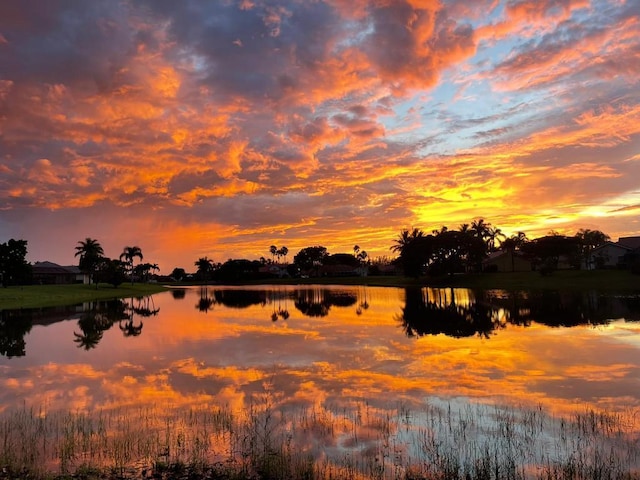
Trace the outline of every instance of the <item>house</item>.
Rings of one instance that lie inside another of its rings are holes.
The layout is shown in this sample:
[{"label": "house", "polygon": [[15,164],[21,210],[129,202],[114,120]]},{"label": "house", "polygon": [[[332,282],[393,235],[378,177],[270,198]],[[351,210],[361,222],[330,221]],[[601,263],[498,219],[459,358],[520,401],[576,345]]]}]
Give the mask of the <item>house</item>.
[{"label": "house", "polygon": [[617,244],[620,245],[627,247],[632,250],[640,249],[640,236],[634,236],[632,237],[620,237],[618,240]]},{"label": "house", "polygon": [[482,271],[513,272],[533,271],[532,262],[516,252],[501,250],[491,253],[482,263]]},{"label": "house", "polygon": [[337,264],[333,265],[322,265],[319,269],[319,275],[327,277],[339,277],[356,276],[360,276],[361,274],[359,267],[352,266],[343,264]]},{"label": "house", "polygon": [[290,276],[287,269],[287,265],[283,265],[277,264],[272,263],[272,264],[263,265],[259,267],[258,272],[263,275],[269,275],[280,278],[288,277]]},{"label": "house", "polygon": [[593,249],[591,253],[591,257],[586,266],[587,269],[602,268],[612,268],[617,267],[623,264],[625,255],[626,255],[633,251],[634,249],[619,242],[615,243],[609,241]]},{"label": "house", "polygon": [[52,262],[45,261],[43,262],[36,262],[32,266],[33,283],[38,284],[72,284],[76,283],[89,284],[89,276],[85,274],[76,266],[62,266]]}]

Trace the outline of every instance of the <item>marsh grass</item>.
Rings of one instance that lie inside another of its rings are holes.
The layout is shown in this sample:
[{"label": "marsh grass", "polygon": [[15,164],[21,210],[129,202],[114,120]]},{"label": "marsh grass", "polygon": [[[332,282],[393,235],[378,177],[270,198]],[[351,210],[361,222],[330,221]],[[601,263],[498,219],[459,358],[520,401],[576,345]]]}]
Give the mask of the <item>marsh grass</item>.
[{"label": "marsh grass", "polygon": [[92,412],[48,412],[26,408],[5,412],[0,417],[0,478],[141,478],[312,479],[546,479],[638,479],[640,460],[637,414],[615,415],[587,410],[566,418],[550,415],[541,408],[501,407],[434,399],[419,407],[410,408],[402,403],[392,410],[381,409],[361,400],[342,406],[316,405],[308,407],[288,407],[274,394],[268,392],[254,398],[244,411],[236,411],[224,406],[206,406],[188,409],[135,408]]}]

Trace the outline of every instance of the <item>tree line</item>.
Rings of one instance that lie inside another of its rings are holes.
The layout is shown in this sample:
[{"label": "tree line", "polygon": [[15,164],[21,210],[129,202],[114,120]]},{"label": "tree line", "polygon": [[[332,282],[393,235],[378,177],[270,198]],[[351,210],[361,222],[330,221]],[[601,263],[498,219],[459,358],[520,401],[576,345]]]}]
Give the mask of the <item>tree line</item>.
[{"label": "tree line", "polygon": [[[610,240],[610,236],[599,230],[581,229],[572,236],[562,235],[553,231],[542,237],[531,239],[522,231],[508,237],[499,229],[481,218],[453,229],[445,226],[427,233],[419,228],[405,229],[394,239],[390,249],[397,256],[392,259],[383,258],[372,262],[366,251],[355,245],[352,253],[329,253],[326,247],[319,245],[305,247],[295,254],[291,263],[286,260],[290,252],[288,247],[272,245],[267,249],[271,258],[262,257],[258,260],[231,259],[219,264],[205,255],[194,262],[196,271],[192,274],[180,267],[175,267],[167,279],[227,282],[268,279],[277,276],[297,277],[326,275],[330,266],[341,266],[343,273],[378,275],[383,266],[393,265],[409,277],[448,275],[483,271],[483,263],[491,253],[501,250],[510,254],[511,262],[515,262],[516,257],[526,258],[541,274],[548,274],[557,269],[561,258],[572,267],[601,266],[603,257],[593,256],[594,249]],[[116,287],[128,279],[133,283],[136,279],[147,281],[160,269],[156,263],[142,263],[144,256],[139,246],[126,246],[118,258],[112,259],[104,255],[104,251],[98,240],[88,237],[75,246],[75,256],[79,258],[79,269],[89,276],[91,284],[108,283]],[[3,286],[31,283],[31,265],[26,261],[27,241],[12,239],[0,245],[0,280]],[[628,263],[636,274],[640,272],[640,255],[636,252],[629,256]]]},{"label": "tree line", "polygon": [[98,284],[102,282],[110,284],[116,287],[123,283],[128,277],[132,285],[135,279],[148,280],[151,274],[159,269],[158,264],[142,263],[134,265],[136,258],[141,262],[144,258],[141,248],[137,246],[125,246],[118,259],[112,259],[104,255],[104,250],[98,240],[87,237],[75,247],[75,256],[79,258],[79,267],[81,271],[89,275],[90,282],[98,288]]},{"label": "tree line", "polygon": [[[445,226],[428,234],[421,229],[403,230],[395,240],[391,249],[398,254],[397,262],[407,276],[417,277],[424,274],[437,275],[483,272],[483,262],[491,253],[501,250],[510,254],[513,272],[516,255],[529,260],[534,268],[544,275],[549,274],[558,268],[559,261],[563,258],[572,268],[579,269],[584,266],[593,264],[592,253],[594,249],[610,240],[610,236],[599,230],[581,229],[573,236],[562,235],[553,231],[542,237],[531,239],[522,231],[508,237],[498,228],[481,219],[460,225],[458,229],[450,229]],[[604,260],[599,256],[598,261]]]},{"label": "tree line", "polygon": [[[501,230],[481,218],[462,224],[457,228],[442,227],[429,233],[417,228],[402,230],[389,249],[396,254],[395,258],[372,262],[365,251],[356,244],[353,253],[330,254],[326,247],[317,245],[303,248],[293,258],[293,263],[286,263],[286,257],[290,250],[286,247],[269,246],[271,259],[250,260],[246,259],[231,259],[223,263],[216,263],[205,256],[194,263],[198,270],[193,276],[196,280],[233,281],[268,278],[275,276],[320,276],[327,273],[327,266],[336,265],[351,267],[353,273],[358,274],[358,268],[370,275],[380,274],[381,265],[394,265],[406,276],[415,277],[426,275],[434,276],[489,271],[484,262],[493,252],[502,251],[509,254],[512,265],[511,271],[515,271],[515,262],[518,257],[528,260],[534,269],[546,276],[557,269],[561,261],[573,269],[602,267],[605,259],[601,255],[593,256],[593,250],[611,240],[609,235],[599,230],[581,229],[572,236],[564,235],[554,231],[542,237],[529,239],[525,232],[520,231],[508,237]],[[187,275],[183,268],[172,271],[172,277],[179,281]],[[638,270],[638,253],[629,256],[628,264]],[[281,257],[285,257],[285,263],[280,263]],[[276,267],[270,270],[264,266]]]}]

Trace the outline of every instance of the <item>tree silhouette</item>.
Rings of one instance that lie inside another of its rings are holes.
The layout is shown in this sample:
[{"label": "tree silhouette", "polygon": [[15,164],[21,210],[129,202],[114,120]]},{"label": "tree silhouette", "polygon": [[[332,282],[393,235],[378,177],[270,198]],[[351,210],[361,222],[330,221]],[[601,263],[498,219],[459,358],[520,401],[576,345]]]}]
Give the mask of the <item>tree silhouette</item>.
[{"label": "tree silhouette", "polygon": [[14,285],[22,285],[30,283],[31,279],[31,265],[26,261],[27,249],[27,240],[16,240],[12,238],[8,242],[0,244],[0,281],[3,286]]},{"label": "tree silhouette", "polygon": [[581,229],[574,236],[580,240],[583,259],[587,268],[592,268],[592,253],[593,249],[605,243],[610,240],[609,236],[601,231],[597,230]]},{"label": "tree silhouette", "polygon": [[142,278],[144,282],[147,282],[152,271],[159,270],[159,268],[157,264],[146,263],[142,263],[135,266],[133,270],[135,274],[140,278]]},{"label": "tree silhouette", "polygon": [[294,257],[293,264],[302,271],[309,271],[314,268],[316,269],[316,275],[318,269],[324,262],[328,255],[326,247],[320,246],[314,246],[312,247],[306,247],[299,251]]},{"label": "tree silhouette", "polygon": [[509,253],[511,261],[511,271],[514,272],[515,270],[515,252],[520,250],[525,244],[528,240],[524,232],[517,232],[517,234],[503,240],[500,245],[502,249]]},{"label": "tree silhouette", "polygon": [[275,262],[275,258],[277,254],[278,250],[276,246],[275,245],[271,245],[269,248],[269,250],[272,256],[272,260],[274,264]]},{"label": "tree silhouette", "polygon": [[279,249],[278,249],[277,253],[278,257],[284,257],[285,259],[285,264],[286,262],[286,258],[287,256],[289,251],[287,247],[285,246],[284,246]]},{"label": "tree silhouette", "polygon": [[172,270],[172,271],[170,275],[174,280],[178,282],[182,281],[183,278],[186,277],[186,272],[184,268],[177,267]]},{"label": "tree silhouette", "polygon": [[133,264],[135,258],[143,259],[143,255],[140,247],[136,246],[125,246],[120,256],[121,261],[124,259],[131,277],[131,283],[133,286],[134,280]]},{"label": "tree silhouette", "polygon": [[427,235],[420,229],[415,228],[411,231],[407,230],[402,230],[398,237],[394,241],[395,245],[392,245],[391,250],[399,254],[399,260],[406,276],[418,277],[422,274],[424,266],[428,263],[433,252],[433,241],[434,237],[431,235]]},{"label": "tree silhouette", "polygon": [[197,268],[197,274],[200,278],[206,282],[209,280],[214,267],[213,261],[206,256],[200,258],[194,263]]},{"label": "tree silhouette", "polygon": [[[103,248],[97,240],[88,237],[83,241],[79,241],[77,246],[75,248],[76,252],[74,256],[79,256],[79,266],[80,270],[88,274],[89,274],[90,282],[95,279],[96,270],[99,266],[104,254]],[[96,279],[96,290],[98,287],[98,283]]]}]

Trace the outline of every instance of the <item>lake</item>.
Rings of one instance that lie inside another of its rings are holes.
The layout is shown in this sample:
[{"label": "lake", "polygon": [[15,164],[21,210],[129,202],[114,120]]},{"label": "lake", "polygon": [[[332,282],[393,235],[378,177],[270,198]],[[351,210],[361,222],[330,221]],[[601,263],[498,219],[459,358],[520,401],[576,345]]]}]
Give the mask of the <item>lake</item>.
[{"label": "lake", "polygon": [[[0,312],[0,442],[12,445],[4,463],[66,471],[85,465],[112,465],[136,470],[152,464],[231,463],[248,472],[273,467],[274,458],[288,458],[287,475],[299,476],[302,469],[312,469],[316,477],[397,478],[447,472],[481,478],[483,472],[501,470],[505,478],[562,478],[568,468],[584,475],[606,468],[611,478],[640,469],[640,296],[589,293],[474,291],[463,289],[283,286],[238,288],[209,286],[176,289],[149,297],[57,308]],[[22,451],[29,442],[39,445],[30,457]],[[60,438],[77,445],[63,448]],[[261,464],[250,459],[261,451]]]}]

